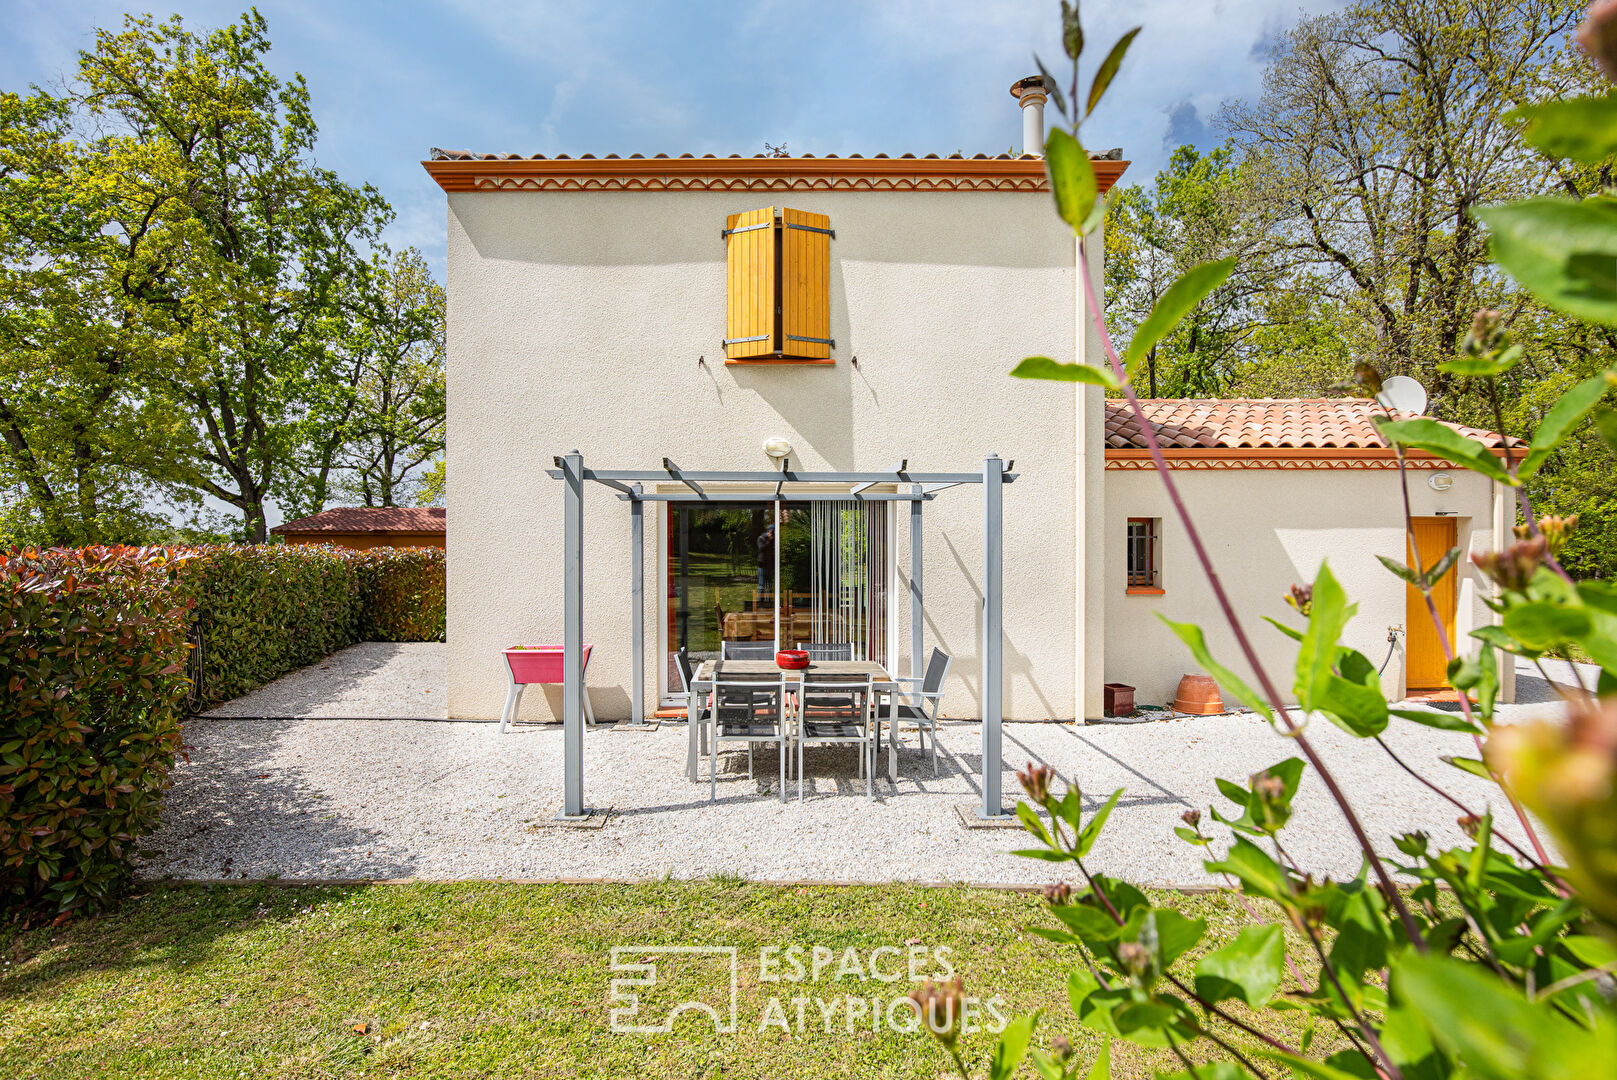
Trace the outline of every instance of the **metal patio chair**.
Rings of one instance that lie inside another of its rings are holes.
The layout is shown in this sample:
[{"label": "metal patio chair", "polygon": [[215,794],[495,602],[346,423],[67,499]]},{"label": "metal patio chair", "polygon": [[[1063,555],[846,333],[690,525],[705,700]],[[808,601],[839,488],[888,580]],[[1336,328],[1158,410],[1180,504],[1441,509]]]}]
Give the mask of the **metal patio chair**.
[{"label": "metal patio chair", "polygon": [[713,733],[709,744],[710,776],[710,802],[716,802],[716,780],[718,753],[722,742],[746,742],[748,754],[748,778],[752,780],[754,747],[760,743],[774,743],[779,749],[779,798],[785,803],[786,763],[791,732],[787,703],[786,675],[781,673],[774,675],[716,677],[713,686]]},{"label": "metal patio chair", "polygon": [[[854,647],[852,642],[797,642],[796,648],[808,653],[812,661],[852,661],[854,657]],[[809,701],[807,705],[819,709],[856,707],[858,703],[851,693],[833,697],[817,697]]]},{"label": "metal patio chair", "polygon": [[850,661],[854,659],[853,646],[852,642],[798,642],[795,648],[807,652],[812,660]]},{"label": "metal patio chair", "polygon": [[[859,747],[859,773],[866,781],[866,801],[872,799],[876,729],[873,711],[872,676],[832,675],[821,673],[808,675],[800,685],[796,722],[798,801],[803,801],[804,775],[804,748],[809,745],[853,744]],[[848,702],[848,707],[814,708],[812,703],[821,699]]]},{"label": "metal patio chair", "polygon": [[727,641],[721,641],[721,659],[734,660],[774,660],[776,652],[773,644],[741,641]]},{"label": "metal patio chair", "polygon": [[[695,675],[695,668],[690,658],[687,647],[681,645],[676,651],[676,663],[682,686],[688,703],[690,695],[690,687]],[[698,702],[697,715],[691,717],[687,706],[687,722],[698,725],[700,742],[699,749],[701,753],[707,753],[708,735],[707,725],[710,720],[710,710],[706,702]]]},{"label": "metal patio chair", "polygon": [[896,721],[907,721],[915,723],[920,734],[921,748],[925,749],[926,735],[930,733],[932,744],[931,753],[934,775],[938,775],[937,750],[937,727],[942,693],[941,689],[953,657],[934,647],[923,677],[906,676],[895,678],[894,682],[919,684],[917,689],[899,691],[894,711],[895,726],[892,735],[896,745],[897,734]]}]

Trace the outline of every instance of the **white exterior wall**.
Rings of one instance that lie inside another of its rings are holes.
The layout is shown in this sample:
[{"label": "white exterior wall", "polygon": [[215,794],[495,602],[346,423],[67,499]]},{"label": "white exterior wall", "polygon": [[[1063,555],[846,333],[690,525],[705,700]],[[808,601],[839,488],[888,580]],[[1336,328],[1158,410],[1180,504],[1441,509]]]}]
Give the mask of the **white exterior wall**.
[{"label": "white exterior wall", "polygon": [[[790,439],[794,469],[883,470],[906,457],[915,470],[976,470],[991,451],[1015,462],[1020,478],[1004,490],[1005,715],[1010,718],[1072,717],[1079,712],[1074,601],[1083,554],[1078,514],[1077,391],[1072,387],[1010,379],[1007,372],[1025,354],[1074,359],[1074,245],[1044,193],[935,192],[609,192],[456,193],[449,196],[448,263],[448,705],[452,717],[497,717],[507,686],[500,648],[562,641],[562,486],[544,474],[555,455],[577,448],[593,468],[654,468],[665,455],[689,469],[769,469],[761,444],[770,437]],[[831,312],[835,366],[725,366],[721,345],[726,319],[725,247],[719,236],[726,215],[770,204],[827,214],[832,223]],[[963,486],[943,493],[925,508],[925,642],[956,657],[943,702],[945,715],[970,716],[978,712],[982,513],[980,489]],[[586,484],[583,639],[595,647],[586,681],[597,718],[627,717],[630,691],[629,510],[610,491]],[[655,708],[660,672],[658,551],[664,548],[661,507],[648,503],[646,541],[647,705]],[[899,515],[895,619],[902,669],[908,669],[908,520]],[[524,701],[526,719],[559,713],[559,687]]]},{"label": "white exterior wall", "polygon": [[[1290,702],[1297,646],[1261,619],[1265,614],[1297,627],[1302,619],[1283,601],[1290,585],[1311,582],[1325,559],[1359,610],[1342,639],[1379,666],[1388,653],[1387,628],[1406,625],[1406,585],[1378,563],[1377,554],[1406,562],[1402,504],[1396,470],[1301,469],[1176,470],[1172,473],[1224,586],[1262,662]],[[1200,670],[1188,651],[1156,615],[1201,625],[1214,657],[1255,686],[1155,471],[1114,470],[1106,472],[1106,681],[1133,685],[1139,704],[1163,705],[1171,701],[1181,675]],[[1487,478],[1454,468],[1452,489],[1442,494],[1427,486],[1428,470],[1410,472],[1411,511],[1418,518],[1451,511],[1457,518],[1457,542],[1462,549],[1455,630],[1463,652],[1474,653],[1478,644],[1466,635],[1495,618],[1481,598],[1489,586],[1468,559],[1468,553],[1493,549],[1498,493]],[[1161,596],[1126,594],[1126,518],[1158,517]],[[1383,673],[1383,688],[1391,699],[1405,694],[1402,642]],[[1513,697],[1514,678],[1506,684],[1506,701]],[[1422,553],[1429,563],[1438,553]]]}]

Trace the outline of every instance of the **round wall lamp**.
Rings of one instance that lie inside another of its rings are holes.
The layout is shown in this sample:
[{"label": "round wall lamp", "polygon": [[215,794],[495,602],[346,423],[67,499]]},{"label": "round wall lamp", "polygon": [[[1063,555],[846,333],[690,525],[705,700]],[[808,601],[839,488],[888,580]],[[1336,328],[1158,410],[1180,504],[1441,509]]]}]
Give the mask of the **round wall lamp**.
[{"label": "round wall lamp", "polygon": [[1442,470],[1431,474],[1427,480],[1429,487],[1435,491],[1442,492],[1449,491],[1453,485],[1453,479],[1450,473]]},{"label": "round wall lamp", "polygon": [[782,461],[790,456],[792,452],[792,447],[789,441],[783,438],[770,438],[763,443],[763,450],[770,459],[778,465]]}]

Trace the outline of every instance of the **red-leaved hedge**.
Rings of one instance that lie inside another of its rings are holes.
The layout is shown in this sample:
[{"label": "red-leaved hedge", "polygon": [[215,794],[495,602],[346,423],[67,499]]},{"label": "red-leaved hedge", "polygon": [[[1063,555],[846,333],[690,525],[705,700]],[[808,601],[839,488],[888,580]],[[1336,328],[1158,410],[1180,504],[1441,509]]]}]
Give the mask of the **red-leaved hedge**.
[{"label": "red-leaved hedge", "polygon": [[185,675],[189,610],[175,586],[175,559],[164,549],[98,548],[0,553],[0,658],[5,661],[5,705],[0,710],[0,909],[19,905],[64,911],[102,905],[124,880],[137,839],[155,827],[176,749],[189,685]]},{"label": "red-leaved hedge", "polygon": [[63,911],[103,905],[129,874],[136,839],[155,828],[187,706],[207,706],[246,692],[359,640],[442,640],[444,629],[444,553],[438,549],[378,549],[360,552],[326,546],[215,545],[191,548],[90,548],[0,553],[0,650],[5,692],[0,699],[0,909],[16,906]]}]

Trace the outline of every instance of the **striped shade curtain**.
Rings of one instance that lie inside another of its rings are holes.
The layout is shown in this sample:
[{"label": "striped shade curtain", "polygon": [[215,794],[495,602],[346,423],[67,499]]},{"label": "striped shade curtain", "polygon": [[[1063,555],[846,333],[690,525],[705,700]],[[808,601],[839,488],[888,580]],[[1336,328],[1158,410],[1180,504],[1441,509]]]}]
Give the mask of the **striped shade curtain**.
[{"label": "striped shade curtain", "polygon": [[887,609],[888,527],[884,504],[840,500],[811,503],[811,580],[813,635],[816,642],[852,642],[854,657],[887,665],[888,614]]}]

